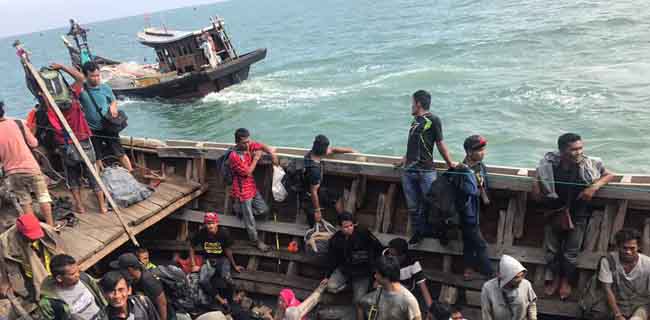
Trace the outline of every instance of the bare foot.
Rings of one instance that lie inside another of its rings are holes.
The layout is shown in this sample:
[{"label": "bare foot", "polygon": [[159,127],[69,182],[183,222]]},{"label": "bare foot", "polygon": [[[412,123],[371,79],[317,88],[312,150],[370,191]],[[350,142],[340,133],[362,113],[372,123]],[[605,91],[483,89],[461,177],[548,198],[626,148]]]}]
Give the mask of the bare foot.
[{"label": "bare foot", "polygon": [[563,300],[567,299],[571,294],[572,290],[572,288],[569,282],[568,278],[565,277],[561,279],[561,281],[559,291],[560,298]]},{"label": "bare foot", "polygon": [[108,212],[108,208],[107,210],[106,206],[100,206],[100,208],[99,209],[101,214],[107,214]]},{"label": "bare foot", "polygon": [[559,279],[557,278],[554,279],[545,281],[544,290],[545,295],[550,296],[554,295],[557,290],[559,286]]},{"label": "bare foot", "polygon": [[76,207],[75,208],[75,212],[79,214],[84,214],[86,213],[85,208],[81,207],[82,206],[78,206]]}]

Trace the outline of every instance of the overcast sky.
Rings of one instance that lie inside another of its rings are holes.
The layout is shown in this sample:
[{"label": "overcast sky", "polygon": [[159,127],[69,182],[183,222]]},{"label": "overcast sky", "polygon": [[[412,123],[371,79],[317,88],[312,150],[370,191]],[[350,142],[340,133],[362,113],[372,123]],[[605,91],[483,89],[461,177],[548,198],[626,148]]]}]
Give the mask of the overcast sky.
[{"label": "overcast sky", "polygon": [[54,28],[67,26],[70,18],[74,18],[81,23],[87,23],[121,17],[139,15],[145,13],[151,13],[164,10],[195,5],[216,2],[220,0],[96,0],[0,0],[0,38],[20,34],[30,33]]}]

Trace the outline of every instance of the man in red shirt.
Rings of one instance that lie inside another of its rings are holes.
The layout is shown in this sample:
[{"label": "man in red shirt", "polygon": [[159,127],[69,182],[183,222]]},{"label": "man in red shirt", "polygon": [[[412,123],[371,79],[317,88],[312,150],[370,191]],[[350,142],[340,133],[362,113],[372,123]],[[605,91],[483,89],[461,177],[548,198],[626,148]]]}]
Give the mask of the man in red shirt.
[{"label": "man in red shirt", "polygon": [[[82,202],[80,189],[82,185],[82,177],[86,178],[90,187],[96,195],[101,213],[107,213],[107,209],[103,193],[89,170],[86,166],[74,147],[70,137],[56,117],[49,117],[55,132],[55,140],[58,145],[58,151],[63,159],[66,176],[66,183],[71,192],[76,212],[82,214],[86,212]],[[66,97],[65,94],[58,94],[54,97],[65,118],[89,159],[94,164],[96,160],[95,153],[90,138],[92,134],[84,115],[79,99],[80,94],[84,91],[83,85],[85,78],[79,71],[74,68],[55,63],[49,67],[54,70],[63,70],[76,80],[71,86],[71,94]]]},{"label": "man in red shirt", "polygon": [[262,152],[266,152],[271,156],[273,164],[277,164],[278,160],[274,148],[269,147],[261,143],[251,140],[249,131],[244,128],[240,128],[235,131],[235,145],[234,152],[230,152],[229,159],[233,180],[231,191],[231,197],[233,200],[233,210],[242,218],[250,240],[257,248],[263,251],[268,251],[269,247],[258,239],[256,228],[255,217],[266,214],[269,210],[268,206],[256,188],[255,180],[253,174],[258,162],[262,156]]}]

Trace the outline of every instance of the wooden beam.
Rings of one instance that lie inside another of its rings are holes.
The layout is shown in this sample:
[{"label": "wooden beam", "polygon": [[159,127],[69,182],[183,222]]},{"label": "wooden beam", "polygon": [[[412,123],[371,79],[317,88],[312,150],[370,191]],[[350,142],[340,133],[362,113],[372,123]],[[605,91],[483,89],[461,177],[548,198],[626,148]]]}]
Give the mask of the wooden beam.
[{"label": "wooden beam", "polygon": [[585,233],[585,237],[583,245],[583,250],[586,252],[593,252],[596,250],[599,237],[601,231],[601,227],[604,215],[603,211],[597,210],[592,213],[592,217],[590,219]]},{"label": "wooden beam", "polygon": [[352,183],[349,190],[348,196],[345,200],[345,202],[344,206],[346,211],[353,214],[356,212],[357,206],[357,202],[360,184],[360,180],[359,178],[355,178],[352,182]]},{"label": "wooden beam", "polygon": [[385,200],[385,195],[384,193],[380,193],[378,197],[376,210],[375,221],[374,232],[381,232],[383,229],[383,224],[385,205],[384,206]]},{"label": "wooden beam", "polygon": [[[579,316],[581,311],[577,303],[572,301],[567,301],[544,299],[538,298],[537,303],[538,313],[553,316],[559,316],[575,318]],[[480,291],[467,290],[466,292],[467,304],[473,306],[481,306],[480,295]]]},{"label": "wooden beam", "polygon": [[647,255],[650,253],[650,218],[646,218],[644,221],[643,231],[642,238],[642,252]]},{"label": "wooden beam", "polygon": [[516,196],[510,198],[506,212],[506,220],[505,220],[503,240],[502,247],[509,247],[513,246],[514,242],[514,233],[513,235],[514,228],[515,216],[519,214],[518,212],[519,208],[519,200]]},{"label": "wooden beam", "polygon": [[382,232],[385,233],[389,232],[391,225],[392,221],[392,217],[395,210],[395,196],[397,189],[397,184],[391,184],[388,189],[385,199],[384,206],[384,215],[382,225]]},{"label": "wooden beam", "polygon": [[603,219],[600,230],[599,239],[597,250],[599,252],[604,252],[608,251],[610,238],[612,221],[617,209],[612,203],[608,203],[605,208]]},{"label": "wooden beam", "polygon": [[624,225],[625,220],[628,207],[628,200],[621,200],[617,202],[618,206],[615,217],[614,217],[610,239],[610,244],[615,244],[615,239],[616,233],[622,229]]},{"label": "wooden beam", "polygon": [[527,193],[523,192],[518,192],[515,197],[516,213],[514,217],[514,221],[513,232],[515,238],[519,239],[523,237],[525,224],[525,220],[527,208]]},{"label": "wooden beam", "polygon": [[69,125],[66,119],[48,90],[40,74],[36,70],[28,59],[26,54],[23,54],[20,58],[26,72],[30,73],[32,77],[36,82],[44,99],[46,100],[50,108],[56,115],[60,123],[63,127],[71,141],[78,155],[80,155],[86,168],[91,174],[100,188],[110,206],[112,207],[114,212],[127,235],[134,245],[139,246],[134,233],[129,227],[122,217],[120,208],[115,202],[112,196],[98,173],[94,162],[91,162],[72,129]]},{"label": "wooden beam", "polygon": [[366,195],[367,191],[367,187],[368,177],[366,176],[362,176],[361,175],[359,185],[360,183],[359,190],[359,191],[357,199],[356,208],[358,209],[362,208],[365,202]]},{"label": "wooden beam", "polygon": [[503,246],[505,236],[505,232],[507,216],[507,212],[504,210],[499,210],[499,214],[497,228],[497,238],[496,245],[499,250],[504,247]]}]

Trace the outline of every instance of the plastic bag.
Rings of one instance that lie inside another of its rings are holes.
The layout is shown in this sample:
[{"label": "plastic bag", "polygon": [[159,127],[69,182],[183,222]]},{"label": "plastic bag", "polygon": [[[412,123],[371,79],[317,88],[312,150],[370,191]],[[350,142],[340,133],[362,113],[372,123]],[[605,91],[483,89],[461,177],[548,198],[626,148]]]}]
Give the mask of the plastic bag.
[{"label": "plastic bag", "polygon": [[284,186],[282,182],[283,179],[286,174],[283,168],[279,166],[273,166],[273,170],[272,191],[273,197],[276,202],[282,202],[288,197],[288,193]]},{"label": "plastic bag", "polygon": [[124,168],[117,166],[105,168],[101,174],[101,178],[114,200],[119,206],[124,208],[146,199],[152,195],[153,191],[143,184],[139,182]]}]

